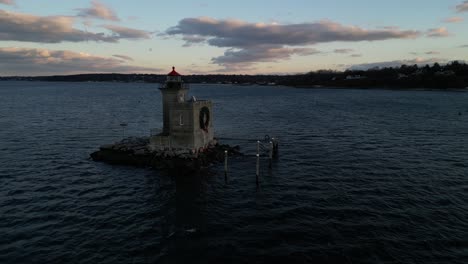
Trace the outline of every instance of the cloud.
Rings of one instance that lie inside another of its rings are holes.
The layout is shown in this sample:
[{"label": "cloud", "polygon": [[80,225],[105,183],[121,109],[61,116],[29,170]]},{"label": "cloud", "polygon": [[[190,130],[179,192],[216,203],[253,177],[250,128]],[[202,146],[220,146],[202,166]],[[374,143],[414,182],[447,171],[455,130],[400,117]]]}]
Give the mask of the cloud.
[{"label": "cloud", "polygon": [[448,23],[457,23],[462,22],[465,20],[461,17],[449,17],[451,18],[447,18],[443,20],[443,22]]},{"label": "cloud", "polygon": [[468,43],[467,45],[462,45],[458,47],[460,48],[468,48]]},{"label": "cloud", "polygon": [[27,14],[17,13],[0,10],[0,41],[24,41],[50,43],[58,43],[64,41],[76,42],[85,41],[95,41],[116,42],[117,39],[107,36],[102,33],[95,33],[87,32],[73,28],[73,17],[57,16],[48,16],[44,17],[31,15]]},{"label": "cloud", "polygon": [[207,17],[202,17],[198,18],[186,18],[179,21],[178,25],[170,28],[166,30],[166,34],[173,35],[197,35],[209,37],[209,45],[220,47],[246,47],[258,45],[290,45],[294,46],[336,41],[366,41],[381,40],[399,38],[414,38],[419,36],[419,32],[413,31],[387,30],[368,30],[352,26],[346,26],[330,21],[322,21],[314,23],[291,24],[283,25],[277,24],[249,23],[237,20],[218,20]]},{"label": "cloud", "polygon": [[313,48],[295,48],[293,49],[289,49],[293,52],[290,54],[294,54],[304,56],[313,55],[322,53],[322,52],[317,50]]},{"label": "cloud", "polygon": [[184,35],[182,39],[185,41],[184,47],[189,47],[194,45],[192,44],[197,44],[202,43],[206,41],[206,38],[201,36],[195,35]]},{"label": "cloud", "polygon": [[78,16],[96,18],[105,20],[118,21],[120,20],[117,16],[113,10],[96,0],[93,0],[91,3],[92,6],[89,8],[84,8],[76,9],[79,11]]},{"label": "cloud", "polygon": [[[151,33],[146,31],[117,26],[108,25],[103,27],[113,32],[112,36],[101,33],[96,33],[80,30],[73,27],[75,17],[59,16],[38,16],[27,14],[11,12],[0,10],[0,41],[20,41],[45,43],[76,42],[90,41],[103,42],[117,42],[121,39],[145,39],[150,38]],[[88,21],[85,21],[85,26]]]},{"label": "cloud", "polygon": [[355,57],[353,58],[362,57],[362,54],[351,54],[350,57]]},{"label": "cloud", "polygon": [[263,46],[251,47],[244,49],[228,49],[222,56],[218,57],[212,59],[213,62],[220,65],[242,63],[265,62],[275,61],[279,60],[288,59],[293,55],[300,55],[304,56],[316,54],[320,52],[312,48],[287,48],[280,46],[267,46]]},{"label": "cloud", "polygon": [[114,37],[118,39],[148,39],[151,37],[151,33],[147,31],[129,28],[120,26],[112,25],[104,25],[101,27],[103,27],[113,32],[113,37]]},{"label": "cloud", "polygon": [[437,51],[436,51],[428,51],[424,53],[427,55],[436,55],[441,53]]},{"label": "cloud", "polygon": [[354,51],[353,49],[336,49],[335,48],[334,53],[343,54],[345,54],[350,53]]},{"label": "cloud", "polygon": [[27,76],[40,75],[63,74],[89,73],[94,72],[104,73],[117,72],[121,73],[140,72],[152,73],[162,71],[159,69],[141,67],[124,64],[122,60],[114,58],[98,56],[70,51],[64,50],[55,50],[26,48],[9,47],[5,48],[0,48],[0,66],[3,75],[20,75]]},{"label": "cloud", "polygon": [[439,27],[441,28],[436,28],[430,29],[426,32],[426,36],[429,37],[446,37],[450,35],[450,34],[446,28],[444,27]]},{"label": "cloud", "polygon": [[[211,60],[221,65],[229,63],[249,63],[267,61],[274,61],[280,59],[287,59],[293,54],[305,55],[291,47],[295,46],[303,46],[336,41],[371,41],[391,39],[405,39],[418,37],[422,34],[418,31],[408,30],[404,31],[393,28],[389,29],[369,30],[353,26],[347,26],[330,21],[321,21],[313,23],[287,24],[280,24],[250,23],[238,20],[220,20],[208,17],[201,17],[197,18],[187,18],[180,20],[176,26],[167,29],[164,34],[169,35],[198,36],[205,39],[210,46],[227,48],[224,55]],[[193,42],[187,38],[185,46],[189,45]]]},{"label": "cloud", "polygon": [[133,58],[130,57],[125,55],[121,55],[115,54],[117,55],[111,55],[114,57],[122,59],[128,61],[133,61]]},{"label": "cloud", "polygon": [[15,1],[13,0],[0,0],[0,4],[11,5],[15,5]]},{"label": "cloud", "polygon": [[212,72],[221,73],[228,73],[239,72],[244,73],[249,72],[253,72],[257,71],[257,69],[253,67],[251,63],[245,63],[243,64],[225,64],[223,68],[215,70]]},{"label": "cloud", "polygon": [[456,8],[457,12],[461,13],[464,12],[468,12],[468,1],[464,1],[464,2],[456,6]]},{"label": "cloud", "polygon": [[399,67],[404,64],[407,65],[423,65],[437,63],[435,62],[442,63],[446,63],[449,61],[445,59],[435,58],[427,58],[429,59],[421,58],[414,58],[416,59],[404,60],[400,60],[388,61],[380,62],[368,63],[352,65],[348,67],[351,70],[365,70],[375,68],[384,68],[393,67],[391,68]]}]

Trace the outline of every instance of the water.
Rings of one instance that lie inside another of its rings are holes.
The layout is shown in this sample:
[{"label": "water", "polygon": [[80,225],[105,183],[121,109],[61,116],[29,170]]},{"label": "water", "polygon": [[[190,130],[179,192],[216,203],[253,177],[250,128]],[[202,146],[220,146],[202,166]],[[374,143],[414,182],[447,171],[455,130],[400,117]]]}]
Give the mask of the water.
[{"label": "water", "polygon": [[[198,98],[211,98],[214,102],[214,124],[219,137],[254,139],[263,138],[266,133],[280,138],[280,158],[269,171],[266,160],[262,160],[259,189],[255,184],[255,158],[250,156],[230,160],[228,182],[225,182],[222,163],[189,178],[146,169],[107,165],[90,161],[87,156],[100,145],[118,140],[124,135],[147,135],[150,129],[161,126],[161,98],[155,84],[86,83],[0,82],[0,263],[202,263],[221,262],[244,263],[298,262],[343,263],[466,263],[468,259],[468,93],[457,92],[323,89],[312,90],[281,87],[193,85],[191,91]],[[225,142],[239,145],[248,155],[256,147],[245,141]],[[124,131],[120,124],[124,122],[129,124]]]}]

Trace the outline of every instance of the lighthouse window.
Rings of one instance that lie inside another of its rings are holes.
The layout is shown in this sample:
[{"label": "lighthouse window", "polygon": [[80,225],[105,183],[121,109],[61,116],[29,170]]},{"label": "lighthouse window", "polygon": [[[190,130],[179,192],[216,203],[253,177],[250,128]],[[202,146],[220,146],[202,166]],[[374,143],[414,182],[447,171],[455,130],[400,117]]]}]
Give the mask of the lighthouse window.
[{"label": "lighthouse window", "polygon": [[184,125],[183,115],[181,113],[179,116],[179,125],[182,126]]}]

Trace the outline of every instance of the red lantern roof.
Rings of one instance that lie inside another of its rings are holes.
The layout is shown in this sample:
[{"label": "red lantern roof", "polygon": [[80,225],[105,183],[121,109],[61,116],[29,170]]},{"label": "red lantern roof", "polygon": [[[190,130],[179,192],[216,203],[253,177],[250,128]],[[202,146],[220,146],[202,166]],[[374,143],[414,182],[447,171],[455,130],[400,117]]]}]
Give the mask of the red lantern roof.
[{"label": "red lantern roof", "polygon": [[175,71],[175,67],[173,65],[172,70],[168,75],[169,76],[182,76],[177,72]]}]

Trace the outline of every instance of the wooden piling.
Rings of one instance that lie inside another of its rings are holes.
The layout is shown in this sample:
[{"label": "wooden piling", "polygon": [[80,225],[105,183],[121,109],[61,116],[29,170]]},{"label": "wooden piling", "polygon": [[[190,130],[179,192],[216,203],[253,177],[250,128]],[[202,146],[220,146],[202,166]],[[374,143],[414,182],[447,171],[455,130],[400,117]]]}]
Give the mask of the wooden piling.
[{"label": "wooden piling", "polygon": [[273,143],[271,140],[269,143],[269,168],[272,168],[273,151]]},{"label": "wooden piling", "polygon": [[272,138],[273,146],[273,156],[271,157],[277,158],[278,156],[278,140],[274,138]]},{"label": "wooden piling", "polygon": [[225,155],[224,165],[225,177],[225,181],[227,181],[228,165],[228,151],[226,150],[224,151]]},{"label": "wooden piling", "polygon": [[126,128],[128,124],[126,123],[121,123],[120,125],[122,128],[122,138],[125,138],[125,128]]},{"label": "wooden piling", "polygon": [[260,166],[259,164],[260,160],[260,155],[258,154],[256,154],[257,159],[256,164],[256,184],[258,187],[259,183],[259,174]]}]

